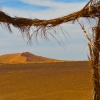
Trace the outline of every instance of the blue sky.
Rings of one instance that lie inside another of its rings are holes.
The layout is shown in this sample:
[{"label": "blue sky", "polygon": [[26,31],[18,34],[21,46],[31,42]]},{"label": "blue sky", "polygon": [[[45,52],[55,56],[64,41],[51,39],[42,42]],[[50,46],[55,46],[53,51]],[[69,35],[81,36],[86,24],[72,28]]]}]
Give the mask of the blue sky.
[{"label": "blue sky", "polygon": [[87,2],[87,0],[53,0],[56,2],[65,2],[66,3],[73,2],[71,3],[76,2],[74,3],[79,2],[77,3],[82,2]]},{"label": "blue sky", "polygon": [[[28,4],[28,3],[23,2],[24,0],[0,0],[0,5],[5,7],[12,7],[12,8],[23,9],[25,10],[25,9],[29,9],[30,10],[31,9],[31,10],[39,10],[40,9],[41,10],[49,9],[49,7],[48,6],[39,6],[39,5],[35,5],[35,4]],[[42,1],[52,1],[56,3],[56,2],[61,2],[61,3],[73,3],[74,2],[74,3],[86,2],[87,0],[40,0],[42,4]],[[30,0],[34,2],[34,0]],[[26,0],[25,1],[26,1]],[[27,0],[28,1],[28,0]]]},{"label": "blue sky", "polygon": [[[63,32],[65,30],[66,30],[70,36],[70,38],[65,32],[67,39],[65,37],[59,27],[57,27],[57,32],[59,35],[60,36],[56,35],[57,40],[60,42],[60,46],[59,43],[57,41],[48,35],[50,40],[51,41],[46,41],[42,39],[39,37],[38,43],[37,43],[33,40],[31,45],[27,44],[27,39],[23,39],[21,34],[20,31],[19,31],[13,27],[12,26],[13,32],[13,34],[9,34],[9,33],[5,28],[5,27],[0,26],[1,27],[0,34],[0,55],[4,54],[13,53],[18,53],[25,52],[27,51],[32,53],[38,55],[51,58],[67,60],[83,60],[87,59],[88,51],[87,45],[87,41],[80,27],[77,23],[75,24],[68,23],[61,26],[59,26],[64,28]],[[4,11],[12,16],[17,16],[21,17],[45,19],[49,19],[63,16],[72,12],[75,11],[79,10],[84,7],[88,0],[0,0],[0,4],[3,11]],[[52,29],[51,32],[53,33]],[[86,26],[88,26],[87,24]]]},{"label": "blue sky", "polygon": [[26,10],[24,9],[33,10],[39,10],[39,9],[43,10],[49,8],[47,7],[41,6],[28,4],[23,2],[20,0],[4,0],[6,1],[2,0],[1,0],[0,5],[4,7],[10,7],[20,9]]}]

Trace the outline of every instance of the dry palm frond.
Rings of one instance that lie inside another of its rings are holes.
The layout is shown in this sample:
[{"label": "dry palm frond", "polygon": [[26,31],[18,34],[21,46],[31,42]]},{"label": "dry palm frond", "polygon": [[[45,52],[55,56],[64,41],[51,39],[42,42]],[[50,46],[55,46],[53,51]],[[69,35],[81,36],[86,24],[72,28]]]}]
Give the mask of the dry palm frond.
[{"label": "dry palm frond", "polygon": [[47,32],[45,31],[51,27],[54,27],[59,25],[60,24],[65,23],[70,21],[74,21],[79,18],[82,17],[88,17],[86,18],[90,17],[91,18],[100,16],[100,4],[99,0],[98,2],[93,2],[96,0],[90,0],[83,9],[77,12],[75,12],[71,14],[67,15],[63,17],[61,17],[54,19],[48,20],[32,19],[25,18],[15,17],[11,17],[3,12],[4,11],[0,11],[0,22],[7,25],[8,28],[11,32],[10,24],[11,24],[15,27],[16,27],[22,31],[20,32],[26,32],[27,36],[30,38],[29,34],[28,36],[30,29],[30,27],[33,26],[40,30],[42,30],[42,32],[45,36],[44,32],[45,33]]}]

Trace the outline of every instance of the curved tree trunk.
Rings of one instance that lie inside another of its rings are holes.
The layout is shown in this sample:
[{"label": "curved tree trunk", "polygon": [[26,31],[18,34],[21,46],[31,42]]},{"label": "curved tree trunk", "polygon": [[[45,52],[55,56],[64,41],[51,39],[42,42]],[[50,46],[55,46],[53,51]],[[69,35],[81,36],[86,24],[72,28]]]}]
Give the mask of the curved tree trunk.
[{"label": "curved tree trunk", "polygon": [[93,59],[92,57],[92,62],[93,76],[93,81],[94,85],[93,83],[94,87],[94,95],[93,100],[100,100],[100,85],[99,72],[99,59],[100,45],[100,17],[99,19],[98,26],[97,26],[94,38],[94,47],[92,51],[93,53],[93,57],[92,55]]}]

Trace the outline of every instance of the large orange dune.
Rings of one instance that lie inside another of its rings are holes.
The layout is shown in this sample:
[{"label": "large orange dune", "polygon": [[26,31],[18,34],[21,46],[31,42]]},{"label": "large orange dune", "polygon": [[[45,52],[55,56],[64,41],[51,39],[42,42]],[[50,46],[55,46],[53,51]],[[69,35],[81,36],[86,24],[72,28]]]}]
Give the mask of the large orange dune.
[{"label": "large orange dune", "polygon": [[47,58],[35,55],[28,52],[25,52],[23,53],[8,54],[2,55],[0,57],[0,63],[29,63],[32,62],[30,63],[44,62],[55,62],[59,61],[59,60]]}]

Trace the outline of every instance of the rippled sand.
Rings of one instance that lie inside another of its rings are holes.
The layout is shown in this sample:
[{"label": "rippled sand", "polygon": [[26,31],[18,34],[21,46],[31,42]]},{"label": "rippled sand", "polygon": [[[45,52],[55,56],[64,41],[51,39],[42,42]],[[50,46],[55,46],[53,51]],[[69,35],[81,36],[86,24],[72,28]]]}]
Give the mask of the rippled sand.
[{"label": "rippled sand", "polygon": [[26,64],[0,65],[0,100],[92,100],[92,72],[90,67],[89,66],[88,62],[66,62],[64,63],[58,63],[32,64]]}]

